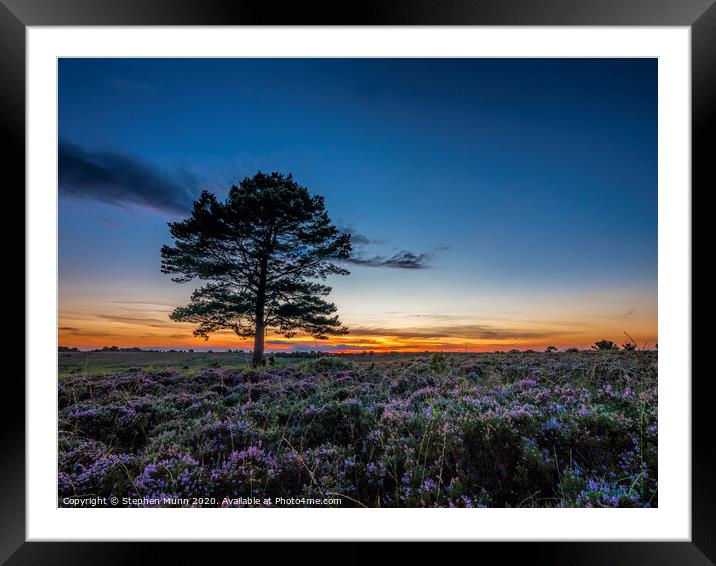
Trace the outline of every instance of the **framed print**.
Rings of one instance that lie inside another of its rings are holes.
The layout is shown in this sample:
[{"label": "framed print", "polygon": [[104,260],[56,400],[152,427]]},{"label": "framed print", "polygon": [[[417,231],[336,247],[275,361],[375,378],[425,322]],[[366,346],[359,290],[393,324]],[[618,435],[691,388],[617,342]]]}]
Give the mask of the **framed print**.
[{"label": "framed print", "polygon": [[[146,542],[348,542],[353,561],[371,558],[375,541],[496,542],[481,548],[548,563],[713,563],[714,502],[706,384],[691,372],[692,187],[706,184],[713,119],[716,8],[709,2],[605,3],[597,12],[586,1],[546,7],[524,2],[362,5],[351,17],[309,6],[282,12],[254,3],[196,5],[113,3],[106,6],[2,0],[3,118],[14,184],[26,187],[26,384],[8,382],[10,399],[25,398],[24,417],[6,415],[2,492],[4,509],[2,558],[10,564],[126,561],[173,556],[177,547]],[[271,555],[288,558],[307,548],[283,545]]]}]

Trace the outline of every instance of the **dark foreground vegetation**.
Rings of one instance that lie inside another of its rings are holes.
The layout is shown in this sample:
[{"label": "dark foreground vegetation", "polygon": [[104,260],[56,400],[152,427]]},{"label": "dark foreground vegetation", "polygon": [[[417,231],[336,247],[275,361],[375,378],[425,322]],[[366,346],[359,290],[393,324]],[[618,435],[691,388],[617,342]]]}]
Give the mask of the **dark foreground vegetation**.
[{"label": "dark foreground vegetation", "polygon": [[252,370],[242,354],[174,353],[148,352],[60,353],[59,410],[59,506],[118,497],[118,506],[218,506],[295,504],[310,505],[313,498],[331,502],[331,506],[404,507],[614,507],[657,506],[657,353],[648,351],[596,351],[543,353],[367,355],[277,359],[275,366]]}]

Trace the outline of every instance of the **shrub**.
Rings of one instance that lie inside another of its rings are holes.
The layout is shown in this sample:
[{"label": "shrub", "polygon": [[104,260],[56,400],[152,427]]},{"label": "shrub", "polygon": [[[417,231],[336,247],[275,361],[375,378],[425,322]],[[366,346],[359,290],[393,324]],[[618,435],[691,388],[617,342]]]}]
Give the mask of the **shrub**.
[{"label": "shrub", "polygon": [[205,495],[206,484],[203,470],[195,459],[188,453],[177,452],[170,457],[154,463],[148,463],[134,481],[135,495],[148,500],[161,500],[169,497],[176,498],[191,498]]},{"label": "shrub", "polygon": [[449,369],[449,364],[448,357],[444,353],[440,352],[436,352],[431,355],[429,365],[430,370],[437,374],[442,374],[446,373]]},{"label": "shrub", "polygon": [[307,360],[301,364],[301,369],[307,373],[324,373],[339,370],[349,369],[353,367],[352,361],[336,356],[326,356]]},{"label": "shrub", "polygon": [[61,450],[59,460],[59,497],[74,496],[84,497],[99,496],[110,496],[116,493],[131,491],[133,462],[134,458],[130,455],[123,453],[113,453],[104,443],[83,439]]},{"label": "shrub", "polygon": [[609,340],[601,340],[592,345],[592,349],[600,351],[605,351],[618,350],[619,348],[615,343]]}]

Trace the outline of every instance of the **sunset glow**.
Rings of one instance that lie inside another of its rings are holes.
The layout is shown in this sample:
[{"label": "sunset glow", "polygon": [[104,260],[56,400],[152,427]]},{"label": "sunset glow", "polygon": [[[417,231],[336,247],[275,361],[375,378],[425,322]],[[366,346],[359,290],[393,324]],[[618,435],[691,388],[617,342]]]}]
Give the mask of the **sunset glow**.
[{"label": "sunset glow", "polygon": [[[352,323],[350,319],[344,320],[350,329],[350,335],[326,340],[316,340],[307,336],[298,336],[290,339],[274,334],[267,335],[267,349],[276,351],[299,350],[322,350],[347,353],[365,351],[488,351],[518,349],[543,350],[546,346],[588,348],[598,339],[608,339],[618,343],[631,341],[626,332],[642,347],[654,347],[657,341],[655,316],[647,314],[643,316],[628,312],[572,319],[532,320],[481,319],[460,315],[434,317],[416,312],[399,316],[392,314],[392,326],[387,316],[381,319],[382,327],[367,321]],[[208,340],[193,336],[192,324],[172,322],[169,318],[171,306],[156,304],[108,304],[107,309],[97,313],[98,303],[92,303],[85,309],[62,310],[59,328],[59,343],[64,346],[91,349],[110,345],[159,349],[193,349],[197,350],[252,349],[252,339],[242,339],[228,331],[217,332]]]}]

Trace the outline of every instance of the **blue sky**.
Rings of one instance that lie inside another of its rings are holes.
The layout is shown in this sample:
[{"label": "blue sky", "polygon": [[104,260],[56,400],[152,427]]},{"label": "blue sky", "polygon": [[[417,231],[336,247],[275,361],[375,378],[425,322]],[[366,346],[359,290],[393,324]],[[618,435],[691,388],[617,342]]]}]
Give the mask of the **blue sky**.
[{"label": "blue sky", "polygon": [[656,342],[657,213],[657,61],[653,59],[64,59],[59,61],[59,135],[61,147],[94,163],[136,166],[138,174],[114,187],[85,178],[65,183],[60,164],[60,305],[62,341],[76,345],[140,342],[145,345],[196,344],[184,328],[163,319],[172,308],[186,301],[192,287],[176,285],[159,272],[159,248],[169,240],[166,222],[180,218],[185,197],[206,188],[219,194],[256,170],[290,172],[313,192],[324,195],[331,219],[373,241],[362,253],[384,257],[403,251],[425,255],[425,269],[413,270],[353,266],[351,276],[333,281],[333,297],[345,322],[358,331],[343,343],[357,347],[382,346],[376,337],[431,332],[437,348],[539,344],[549,340],[576,345],[598,332],[616,340],[631,328],[645,341]]}]

